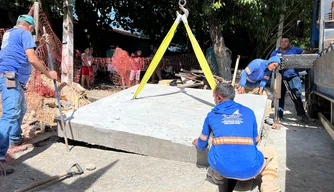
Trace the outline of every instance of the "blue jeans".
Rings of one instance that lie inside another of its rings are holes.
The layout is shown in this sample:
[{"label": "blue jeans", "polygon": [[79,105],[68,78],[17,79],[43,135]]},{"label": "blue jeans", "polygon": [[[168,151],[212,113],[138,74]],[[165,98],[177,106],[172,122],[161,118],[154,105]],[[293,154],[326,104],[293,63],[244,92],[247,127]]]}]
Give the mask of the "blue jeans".
[{"label": "blue jeans", "polygon": [[2,116],[0,120],[0,160],[4,159],[10,144],[10,135],[12,135],[11,139],[15,139],[17,137],[21,137],[22,132],[20,127],[26,110],[26,102],[24,96],[24,92],[21,86],[17,80],[16,83],[16,88],[12,88],[6,89],[6,77],[0,74],[0,89],[2,96]]},{"label": "blue jeans", "polygon": [[[294,102],[295,108],[298,116],[305,116],[305,111],[303,107],[302,98],[301,100],[302,92],[302,85],[301,80],[299,76],[295,76],[295,77],[287,79],[286,80],[289,86],[290,86],[291,92],[297,99],[296,98],[296,102]],[[285,102],[286,88],[283,82],[282,81],[281,96],[281,97],[279,101],[279,116],[282,117],[283,117],[284,108]]]}]

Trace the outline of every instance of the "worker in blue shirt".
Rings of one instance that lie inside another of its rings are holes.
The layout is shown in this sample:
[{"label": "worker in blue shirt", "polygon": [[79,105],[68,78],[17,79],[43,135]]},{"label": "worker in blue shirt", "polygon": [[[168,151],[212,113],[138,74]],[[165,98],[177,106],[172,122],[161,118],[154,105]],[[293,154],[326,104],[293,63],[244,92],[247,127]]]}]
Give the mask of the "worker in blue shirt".
[{"label": "worker in blue shirt", "polygon": [[[270,147],[257,147],[260,137],[258,132],[256,119],[254,113],[251,109],[240,104],[234,101],[235,94],[235,90],[232,85],[224,83],[219,83],[213,91],[213,95],[216,106],[208,114],[205,119],[201,134],[193,143],[200,151],[204,151],[209,145],[208,160],[210,167],[208,171],[208,176],[217,184],[221,184],[221,181],[225,178],[240,180],[249,180],[261,174],[262,176],[261,192],[279,192],[280,188],[277,182],[278,174],[277,170],[278,166],[276,151]],[[212,140],[209,140],[212,134]]]},{"label": "worker in blue shirt", "polygon": [[271,73],[276,67],[280,65],[280,58],[277,56],[273,56],[275,57],[271,57],[269,60],[257,59],[253,60],[245,69],[242,73],[240,80],[238,92],[240,94],[244,94],[245,92],[245,87],[260,87],[258,91],[259,95],[263,95],[263,90],[267,83],[270,78]]},{"label": "worker in blue shirt", "polygon": [[[301,96],[302,94],[302,86],[301,79],[300,79],[298,71],[294,69],[283,69],[282,71],[283,79],[286,80],[289,85],[291,89],[291,93],[295,95],[297,99],[294,103],[297,114],[297,115],[300,119],[301,120],[306,120],[308,119],[304,110]],[[302,48],[291,46],[291,42],[289,38],[290,37],[282,37],[280,43],[280,47],[275,50],[271,53],[271,56],[275,56],[279,54],[284,55],[301,54],[305,51]],[[280,119],[283,119],[284,106],[285,102],[286,88],[284,84],[282,82],[281,93],[281,97],[279,101],[279,112],[278,114]]]},{"label": "worker in blue shirt", "polygon": [[2,97],[2,115],[0,121],[0,173],[5,175],[8,174],[13,173],[14,169],[6,163],[5,158],[9,145],[13,145],[21,141],[21,124],[27,109],[24,94],[24,87],[28,82],[33,67],[38,70],[51,79],[57,79],[57,72],[49,70],[45,65],[43,61],[39,60],[35,53],[36,44],[35,43],[32,35],[35,31],[35,23],[33,18],[29,15],[20,15],[17,20],[16,26],[6,31],[3,37],[1,46],[0,57],[0,89]]}]

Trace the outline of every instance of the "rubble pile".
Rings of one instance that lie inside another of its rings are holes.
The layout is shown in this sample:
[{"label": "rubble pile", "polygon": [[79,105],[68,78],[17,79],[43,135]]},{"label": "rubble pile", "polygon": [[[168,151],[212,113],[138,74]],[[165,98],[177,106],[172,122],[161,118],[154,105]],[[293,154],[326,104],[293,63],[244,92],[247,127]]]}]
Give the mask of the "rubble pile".
[{"label": "rubble pile", "polygon": [[[22,143],[23,145],[16,147],[12,147],[9,152],[10,155],[14,152],[24,150],[27,148],[25,144],[30,143],[30,141],[38,135],[47,132],[55,132],[56,128],[56,124],[53,120],[59,115],[59,111],[56,97],[47,96],[31,91],[27,91],[25,95],[27,106],[27,111],[25,115],[21,126],[23,138]],[[82,106],[89,104],[90,102],[86,97],[86,90],[81,87],[80,85],[75,83],[71,86],[66,85],[58,83],[58,85],[60,92],[60,99],[63,113],[74,110]],[[43,75],[42,78],[44,82],[44,85],[54,91],[54,85],[52,80],[48,79]],[[0,109],[0,115],[2,114],[1,107]],[[0,102],[1,105],[1,99]]]},{"label": "rubble pile", "polygon": [[[204,74],[202,70],[190,70],[190,71],[183,69],[181,69],[180,72],[175,74],[176,77],[180,77],[178,79],[170,80],[169,85],[173,86],[177,86],[183,88],[193,88],[206,89],[210,89],[210,87]],[[221,77],[214,75],[213,75],[216,82],[216,83],[220,83],[222,82],[227,83],[231,83],[231,81],[227,81],[225,80]]]}]

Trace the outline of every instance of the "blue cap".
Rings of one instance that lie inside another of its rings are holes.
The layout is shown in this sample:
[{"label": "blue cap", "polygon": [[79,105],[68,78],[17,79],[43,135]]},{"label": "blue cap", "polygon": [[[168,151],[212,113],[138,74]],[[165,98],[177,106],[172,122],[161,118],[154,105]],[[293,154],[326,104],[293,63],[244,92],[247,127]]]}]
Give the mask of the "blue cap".
[{"label": "blue cap", "polygon": [[34,35],[36,34],[35,23],[33,17],[29,15],[20,15],[17,20],[18,21],[24,21],[30,24],[31,25],[33,25],[34,29],[35,30],[31,33]]}]

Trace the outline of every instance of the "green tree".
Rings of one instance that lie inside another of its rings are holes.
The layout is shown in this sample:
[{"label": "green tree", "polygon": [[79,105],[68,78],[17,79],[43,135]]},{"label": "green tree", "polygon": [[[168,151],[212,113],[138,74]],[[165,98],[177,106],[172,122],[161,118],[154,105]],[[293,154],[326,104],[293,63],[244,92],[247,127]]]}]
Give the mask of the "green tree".
[{"label": "green tree", "polygon": [[[267,58],[268,56],[275,47],[277,36],[280,13],[285,15],[283,35],[289,35],[296,45],[307,48],[308,44],[308,38],[297,39],[294,34],[297,19],[303,19],[306,27],[305,34],[306,38],[309,34],[310,22],[312,12],[313,0],[292,0],[283,2],[282,0],[193,0],[188,2],[186,6],[190,12],[188,20],[192,30],[200,44],[205,49],[204,43],[210,41],[214,49],[219,67],[220,74],[228,81],[231,77],[231,52],[227,47],[224,37],[237,36],[233,45],[235,53],[239,49],[243,49],[247,50],[247,55],[250,59],[259,58]],[[133,32],[141,32],[150,38],[152,42],[157,44],[161,42],[173,23],[178,9],[178,0],[151,1],[143,0],[130,1],[124,0],[115,1],[113,0],[76,0],[75,5],[75,12],[78,17],[78,25],[83,29],[89,29],[92,33],[92,37],[99,35],[104,30],[110,28],[110,24],[117,21],[125,30],[130,30]],[[10,17],[11,23],[15,23],[17,15],[27,12],[33,3],[33,0],[25,1],[22,2],[17,0],[4,3],[0,1],[0,9],[8,11],[0,13],[6,14]],[[63,1],[51,0],[41,0],[42,7],[49,17],[61,19],[63,6]],[[190,49],[190,44],[184,28],[180,23],[172,43],[181,44]],[[110,15],[112,8],[115,12],[115,18],[112,20]],[[3,19],[0,23],[4,28],[8,26],[3,23]]]}]

